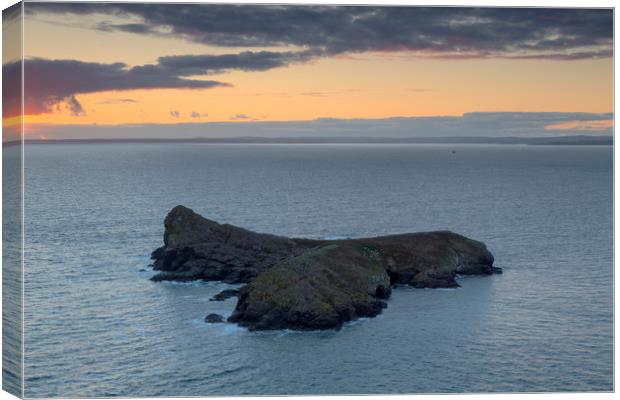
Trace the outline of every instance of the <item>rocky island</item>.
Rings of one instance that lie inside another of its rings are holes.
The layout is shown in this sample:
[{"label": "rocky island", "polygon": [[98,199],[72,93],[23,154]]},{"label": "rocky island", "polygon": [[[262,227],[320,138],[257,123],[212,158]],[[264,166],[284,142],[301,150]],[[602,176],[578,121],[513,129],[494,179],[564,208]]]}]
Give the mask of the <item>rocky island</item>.
[{"label": "rocky island", "polygon": [[343,323],[361,317],[377,316],[386,306],[385,299],[390,297],[393,285],[402,284],[422,288],[457,287],[456,274],[487,275],[501,272],[501,268],[493,267],[494,258],[483,243],[449,231],[401,234],[369,238],[338,240],[318,240],[290,238],[254,232],[238,227],[209,220],[183,206],[177,206],[171,210],[165,219],[164,245],[152,253],[153,268],[159,272],[150,279],[155,281],[170,280],[182,281],[199,280],[217,280],[229,283],[246,283],[237,293],[238,301],[235,310],[228,320],[253,330],[287,329],[308,330],[339,328]]}]

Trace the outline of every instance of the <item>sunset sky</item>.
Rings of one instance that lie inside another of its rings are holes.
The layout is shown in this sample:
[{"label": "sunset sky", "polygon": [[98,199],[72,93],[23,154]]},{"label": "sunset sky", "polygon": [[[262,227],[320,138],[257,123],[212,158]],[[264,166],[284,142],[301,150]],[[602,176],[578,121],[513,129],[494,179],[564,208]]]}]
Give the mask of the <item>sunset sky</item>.
[{"label": "sunset sky", "polygon": [[[157,125],[163,136],[196,137],[197,125],[209,133],[223,126],[259,127],[305,121],[325,121],[356,119],[389,121],[424,127],[427,136],[433,136],[433,123],[450,117],[460,125],[469,117],[498,127],[507,126],[506,134],[554,133],[611,134],[613,103],[613,11],[602,9],[548,9],[349,7],[186,5],[26,3],[24,7],[25,105],[26,134],[35,137],[74,137],[80,128],[85,137],[123,137],[123,125]],[[5,50],[2,63],[5,82],[22,64]],[[19,107],[4,100],[3,126],[18,121]],[[7,33],[19,25],[19,13],[3,13],[5,44]],[[244,131],[228,127],[228,135],[244,135]],[[131,137],[149,135],[135,130]]]}]

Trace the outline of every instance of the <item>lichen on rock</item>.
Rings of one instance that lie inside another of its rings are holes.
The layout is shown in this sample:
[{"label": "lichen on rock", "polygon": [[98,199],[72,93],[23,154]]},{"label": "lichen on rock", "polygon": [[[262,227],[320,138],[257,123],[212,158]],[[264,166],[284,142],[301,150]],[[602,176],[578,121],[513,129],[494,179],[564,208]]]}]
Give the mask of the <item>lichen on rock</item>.
[{"label": "lichen on rock", "polygon": [[344,322],[358,318],[376,316],[385,307],[381,299],[388,298],[391,291],[389,276],[378,257],[368,255],[359,243],[327,244],[298,256],[286,260],[261,274],[248,285],[242,289],[237,306],[229,321],[238,323],[251,329],[281,329],[285,328],[301,330],[324,329],[339,327]]}]

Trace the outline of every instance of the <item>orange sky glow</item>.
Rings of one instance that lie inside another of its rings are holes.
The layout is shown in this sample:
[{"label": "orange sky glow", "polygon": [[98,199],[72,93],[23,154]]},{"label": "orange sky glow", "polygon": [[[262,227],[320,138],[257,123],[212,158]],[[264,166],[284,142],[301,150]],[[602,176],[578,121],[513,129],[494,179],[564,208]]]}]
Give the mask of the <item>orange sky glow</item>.
[{"label": "orange sky glow", "polygon": [[[25,124],[107,125],[156,123],[164,124],[229,121],[297,121],[321,118],[378,118],[424,116],[456,116],[471,112],[569,112],[608,113],[613,111],[613,61],[611,57],[564,60],[489,58],[434,58],[407,51],[369,51],[320,57],[266,70],[256,71],[231,70],[191,78],[214,80],[230,86],[192,89],[170,88],[92,91],[88,93],[74,93],[83,111],[76,114],[69,103],[59,102],[45,112],[34,111],[26,101]],[[160,56],[195,54],[222,54],[247,50],[243,48],[225,48],[192,42],[172,35],[160,36],[92,29],[92,25],[103,19],[101,15],[77,16],[44,14],[25,17],[25,57],[103,63],[123,62],[129,67],[156,63]],[[611,126],[611,120],[588,123],[581,121],[546,126],[547,130],[581,128],[594,130]],[[3,127],[22,122],[13,116],[3,119]],[[104,17],[109,22],[115,17]]]}]

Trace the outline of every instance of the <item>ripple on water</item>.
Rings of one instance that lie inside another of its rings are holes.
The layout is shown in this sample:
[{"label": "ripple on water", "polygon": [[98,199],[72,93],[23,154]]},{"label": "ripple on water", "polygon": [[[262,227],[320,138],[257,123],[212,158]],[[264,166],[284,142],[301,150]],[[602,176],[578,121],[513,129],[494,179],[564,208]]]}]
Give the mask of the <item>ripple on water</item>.
[{"label": "ripple on water", "polygon": [[[157,396],[295,394],[414,393],[512,391],[610,391],[613,387],[613,340],[612,149],[604,146],[459,146],[457,159],[443,146],[257,146],[109,144],[100,145],[33,145],[26,148],[26,208],[29,218],[26,230],[26,397]],[[340,331],[296,332],[292,331],[250,332],[233,324],[205,324],[202,319],[212,311],[228,317],[236,304],[235,299],[214,303],[207,300],[229,286],[214,282],[152,282],[149,253],[162,244],[163,217],[176,204],[183,204],[210,218],[259,231],[283,235],[336,239],[447,228],[485,242],[505,274],[486,277],[458,277],[461,288],[449,290],[420,290],[399,286],[379,317],[346,323]]]}]

